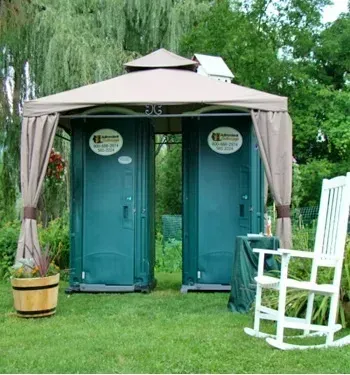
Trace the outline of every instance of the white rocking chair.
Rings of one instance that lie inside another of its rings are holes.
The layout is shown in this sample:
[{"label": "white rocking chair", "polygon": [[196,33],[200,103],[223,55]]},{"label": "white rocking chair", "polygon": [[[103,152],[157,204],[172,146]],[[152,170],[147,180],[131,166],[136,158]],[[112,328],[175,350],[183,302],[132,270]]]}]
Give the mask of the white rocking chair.
[{"label": "white rocking chair", "polygon": [[[347,230],[350,200],[350,172],[345,176],[341,176],[328,180],[323,180],[314,252],[283,249],[274,250],[258,249],[252,250],[259,253],[258,273],[255,279],[257,283],[254,324],[254,329],[247,328],[243,329],[248,335],[265,339],[270,345],[283,350],[334,347],[350,344],[350,335],[334,341],[334,333],[341,329],[341,325],[336,323],[343,261]],[[304,290],[308,291],[308,298],[306,314],[306,318],[286,317],[285,310],[287,288]],[[291,257],[308,258],[313,259],[310,281],[300,281],[288,278],[288,264]],[[311,324],[315,293],[330,296],[331,300],[327,325]],[[284,342],[284,328],[290,328],[304,330],[300,337],[317,336],[326,336],[326,343],[318,345],[292,345]],[[281,267],[280,278],[264,276],[264,254],[272,254],[281,256]],[[261,305],[262,288],[275,289],[279,291],[278,309],[276,310]],[[317,284],[317,275],[318,267],[334,267],[334,276],[332,284]],[[260,332],[260,319],[277,321],[277,331],[275,336]]]}]

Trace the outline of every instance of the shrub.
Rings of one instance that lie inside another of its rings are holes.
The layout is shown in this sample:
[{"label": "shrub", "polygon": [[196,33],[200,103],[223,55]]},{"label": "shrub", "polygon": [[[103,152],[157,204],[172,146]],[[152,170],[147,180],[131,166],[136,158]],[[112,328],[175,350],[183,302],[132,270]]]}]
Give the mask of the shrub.
[{"label": "shrub", "polygon": [[55,259],[55,263],[58,265],[61,270],[67,270],[69,267],[69,253],[70,249],[69,232],[69,215],[67,211],[60,217],[49,222],[47,228],[43,228],[39,225],[39,238],[41,246],[49,245],[51,253]]},{"label": "shrub", "polygon": [[164,244],[163,243],[163,236],[159,233],[157,233],[156,240],[156,265],[155,267],[157,271],[164,272],[171,272],[169,273],[181,271],[182,267],[182,242],[174,239],[171,239]]},{"label": "shrub", "polygon": [[316,221],[315,221],[310,225],[303,226],[303,227],[293,231],[292,240],[293,238],[293,247],[294,249],[303,250],[313,250],[314,248],[315,237],[316,231]]},{"label": "shrub", "polygon": [[321,193],[322,180],[325,178],[332,178],[336,176],[343,175],[348,171],[348,161],[344,161],[333,163],[326,159],[319,159],[315,160],[311,160],[306,164],[299,166],[300,172],[300,182],[302,189],[299,190],[299,202],[300,206],[316,206],[319,204],[319,200]]},{"label": "shrub", "polygon": [[[38,225],[39,239],[41,247],[49,246],[56,264],[60,267],[61,270],[67,270],[69,266],[69,252],[70,248],[69,243],[69,236],[68,213],[66,213],[61,217],[50,222],[47,228],[43,228],[40,224]],[[14,264],[21,224],[19,221],[4,223],[0,228],[0,279],[6,279],[10,277],[10,268]]]},{"label": "shrub", "polygon": [[0,227],[0,279],[6,279],[10,277],[10,268],[14,263],[16,253],[17,249],[17,244],[20,232],[21,223],[19,221],[15,221],[4,224]]}]

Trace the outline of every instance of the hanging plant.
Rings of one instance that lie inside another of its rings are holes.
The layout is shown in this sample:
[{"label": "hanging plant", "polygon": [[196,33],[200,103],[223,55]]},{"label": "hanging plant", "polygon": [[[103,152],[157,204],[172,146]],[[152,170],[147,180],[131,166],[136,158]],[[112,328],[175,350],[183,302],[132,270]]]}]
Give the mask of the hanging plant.
[{"label": "hanging plant", "polygon": [[57,152],[53,149],[52,148],[50,155],[49,161],[46,174],[46,178],[49,184],[52,185],[58,185],[64,182],[64,176],[66,168],[66,163],[59,152]]},{"label": "hanging plant", "polygon": [[54,219],[60,216],[66,207],[66,197],[67,185],[66,181],[69,165],[67,161],[63,159],[61,153],[52,148],[50,154],[41,196],[38,203],[38,207],[40,212],[40,219],[44,227],[48,226],[49,221]]}]

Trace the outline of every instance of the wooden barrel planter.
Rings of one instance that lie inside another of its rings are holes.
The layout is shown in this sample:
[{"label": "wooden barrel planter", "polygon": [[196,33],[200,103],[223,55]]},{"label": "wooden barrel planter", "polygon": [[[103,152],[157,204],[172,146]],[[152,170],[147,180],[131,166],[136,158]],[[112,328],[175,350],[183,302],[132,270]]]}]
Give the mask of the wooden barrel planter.
[{"label": "wooden barrel planter", "polygon": [[57,305],[59,284],[59,280],[60,274],[41,278],[15,278],[11,279],[12,287],[13,291],[14,305],[18,316],[30,318],[49,316],[55,314]]}]

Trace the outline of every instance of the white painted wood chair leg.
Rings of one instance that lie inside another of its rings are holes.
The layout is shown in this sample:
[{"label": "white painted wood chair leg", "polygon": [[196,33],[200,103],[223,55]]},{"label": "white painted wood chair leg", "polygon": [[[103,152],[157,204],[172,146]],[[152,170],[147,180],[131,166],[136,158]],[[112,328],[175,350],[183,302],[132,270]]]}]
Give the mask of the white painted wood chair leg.
[{"label": "white painted wood chair leg", "polygon": [[[260,311],[261,307],[262,287],[258,284],[257,283],[256,294],[255,312],[254,321],[254,329],[258,334],[260,327]],[[263,275],[264,269],[264,255],[262,252],[260,255],[259,253],[258,268],[258,276]]]},{"label": "white painted wood chair leg", "polygon": [[281,276],[280,281],[279,298],[277,318],[277,324],[276,341],[279,343],[283,343],[284,329],[285,315],[286,301],[287,289],[286,284],[288,272],[288,267],[290,256],[288,255],[283,255],[281,265]]},{"label": "white painted wood chair leg", "polygon": [[255,313],[254,320],[254,331],[259,332],[260,328],[260,315],[261,301],[262,293],[262,289],[259,285],[257,286],[256,295]]},{"label": "white painted wood chair leg", "polygon": [[[260,334],[260,316],[261,312],[260,311],[261,305],[262,291],[262,287],[258,284],[257,283],[256,292],[255,312],[254,317],[254,336],[259,337],[266,337],[268,336],[264,334]],[[264,269],[264,258],[265,254],[261,253],[260,255],[259,253],[258,266],[258,271],[257,273],[259,277],[259,275],[263,275]],[[245,331],[248,335],[252,335],[251,329],[247,328]]]},{"label": "white painted wood chair leg", "polygon": [[[307,324],[311,324],[313,309],[314,299],[315,293],[310,292],[308,296],[307,308],[306,315],[306,322]],[[310,334],[310,330],[307,329],[303,331],[303,335],[306,336],[307,336]]]},{"label": "white painted wood chair leg", "polygon": [[[339,293],[335,293],[331,298],[330,308],[328,324],[330,327],[334,327],[336,323],[337,314],[339,299]],[[334,339],[334,329],[327,334],[326,344],[329,345],[333,343]]]},{"label": "white painted wood chair leg", "polygon": [[284,319],[285,315],[286,295],[286,288],[284,287],[285,288],[281,288],[279,296],[278,317],[277,324],[276,341],[280,342],[281,343],[283,342],[284,330]]}]

